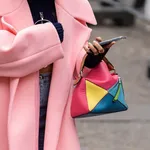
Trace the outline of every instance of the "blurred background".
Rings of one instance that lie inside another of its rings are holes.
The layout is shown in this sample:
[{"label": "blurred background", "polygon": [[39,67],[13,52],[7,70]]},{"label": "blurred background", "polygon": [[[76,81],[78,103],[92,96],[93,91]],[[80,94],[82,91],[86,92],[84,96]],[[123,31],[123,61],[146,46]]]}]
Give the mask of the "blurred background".
[{"label": "blurred background", "polygon": [[88,0],[91,4],[98,22],[98,26],[91,26],[93,29],[91,40],[95,39],[96,36],[101,36],[104,40],[123,35],[128,37],[127,40],[118,41],[115,46],[113,46],[107,55],[109,59],[115,66],[118,72],[124,81],[124,85],[126,100],[129,106],[129,111],[95,117],[83,119],[76,119],[77,124],[79,137],[81,142],[82,150],[150,150],[150,78],[150,68],[149,64],[150,60],[150,0]]}]

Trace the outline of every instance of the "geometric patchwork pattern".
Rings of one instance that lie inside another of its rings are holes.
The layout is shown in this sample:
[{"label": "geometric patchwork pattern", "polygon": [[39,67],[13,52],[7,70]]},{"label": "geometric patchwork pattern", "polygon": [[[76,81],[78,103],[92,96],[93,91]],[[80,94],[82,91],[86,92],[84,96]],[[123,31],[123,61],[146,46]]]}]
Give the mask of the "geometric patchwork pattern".
[{"label": "geometric patchwork pattern", "polygon": [[[117,79],[119,79],[117,83],[109,89],[107,88],[101,88],[105,86],[102,83],[103,82],[98,82],[97,85],[87,80],[83,80],[86,82],[80,82],[79,86],[79,88],[75,88],[71,106],[71,115],[73,118],[82,117],[87,117],[99,115],[107,113],[111,113],[115,112],[124,111],[128,109],[128,107],[125,101],[123,86],[120,78]],[[102,87],[98,85],[101,84],[102,84]],[[105,85],[105,80],[104,83]]]},{"label": "geometric patchwork pattern", "polygon": [[87,101],[89,109],[89,113],[109,113],[114,112],[123,111],[128,109],[128,107],[125,101],[124,97],[124,93],[122,83],[123,82],[119,81],[111,88],[107,91],[104,89],[88,81],[86,81],[86,89]]},{"label": "geometric patchwork pattern", "polygon": [[125,97],[123,88],[123,84],[120,84],[120,93],[118,97],[118,101],[121,102],[128,110],[128,106],[125,101]]},{"label": "geometric patchwork pattern", "polygon": [[109,89],[109,93],[114,97],[116,96],[116,92],[119,86],[118,81],[113,87]]},{"label": "geometric patchwork pattern", "polygon": [[109,92],[104,89],[92,83],[87,80],[86,81],[86,91],[87,101],[89,109],[89,111],[93,110],[95,106],[99,103],[102,98],[103,100],[103,97]]},{"label": "geometric patchwork pattern", "polygon": [[124,105],[122,105],[119,101],[113,102],[113,98],[112,95],[108,94],[97,104],[97,106],[90,112],[95,113],[108,113],[121,111],[126,110],[126,106],[125,108]]}]

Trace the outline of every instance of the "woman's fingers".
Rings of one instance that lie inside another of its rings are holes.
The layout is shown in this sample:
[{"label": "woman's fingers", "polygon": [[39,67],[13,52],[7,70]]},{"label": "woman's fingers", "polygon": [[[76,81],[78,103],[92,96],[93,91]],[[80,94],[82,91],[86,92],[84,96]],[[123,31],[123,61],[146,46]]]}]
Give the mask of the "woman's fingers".
[{"label": "woman's fingers", "polygon": [[85,51],[88,53],[92,52],[94,55],[98,55],[99,53],[103,53],[104,51],[103,47],[100,45],[99,46],[99,42],[95,41],[92,42],[94,43],[90,43],[89,41],[88,46],[89,47],[85,46],[84,47]]},{"label": "woman's fingers", "polygon": [[92,43],[88,43],[88,48],[91,49],[89,50],[95,54],[93,55],[98,55],[99,53],[99,51],[95,45],[96,45],[94,41],[92,45]]},{"label": "woman's fingers", "polygon": [[85,46],[83,47],[86,52],[89,53],[90,52],[88,46]]},{"label": "woman's fingers", "polygon": [[98,43],[100,42],[94,41],[93,40],[93,45],[96,49],[98,52],[99,53],[103,53],[104,51],[103,47]]},{"label": "woman's fingers", "polygon": [[97,55],[98,54],[98,50],[95,48],[93,44],[89,42],[88,45],[88,49],[89,47],[90,51],[94,53],[94,55]]},{"label": "woman's fingers", "polygon": [[[113,46],[116,42],[111,42],[111,43],[104,47],[103,49],[107,48],[108,49]],[[96,37],[96,40],[98,43],[102,41],[102,38],[100,37]]]},{"label": "woman's fingers", "polygon": [[90,43],[89,41],[88,46],[84,46],[84,48],[87,53],[91,53],[91,51],[94,55],[98,55],[100,53],[104,53],[106,48],[107,49],[108,49],[112,47],[115,43],[116,42],[111,42],[111,43],[103,47],[98,43],[102,41],[102,38],[100,37],[96,37],[96,40],[92,42],[94,43]]},{"label": "woman's fingers", "polygon": [[100,37],[96,37],[96,41],[101,42],[102,40],[102,38]]}]

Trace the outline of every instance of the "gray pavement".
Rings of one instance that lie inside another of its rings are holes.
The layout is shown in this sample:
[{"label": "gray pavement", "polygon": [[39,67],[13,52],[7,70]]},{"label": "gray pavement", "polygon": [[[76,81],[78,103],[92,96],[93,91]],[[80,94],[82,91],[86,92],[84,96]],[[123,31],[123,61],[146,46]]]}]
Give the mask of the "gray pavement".
[{"label": "gray pavement", "polygon": [[93,27],[93,31],[91,40],[95,38],[96,36],[100,36],[104,39],[106,39],[122,35],[128,36],[128,39],[123,41],[118,42],[109,52],[108,57],[113,64],[115,65],[118,72],[121,76],[124,82],[125,93],[126,95],[126,100],[129,106],[129,110],[126,112],[117,113],[90,118],[82,119],[77,119],[77,125],[79,137],[81,142],[82,150],[150,150],[150,80],[146,77],[147,61],[150,60],[150,33],[144,23],[137,21],[137,25],[135,27],[125,28],[119,28],[108,25],[97,27]]}]

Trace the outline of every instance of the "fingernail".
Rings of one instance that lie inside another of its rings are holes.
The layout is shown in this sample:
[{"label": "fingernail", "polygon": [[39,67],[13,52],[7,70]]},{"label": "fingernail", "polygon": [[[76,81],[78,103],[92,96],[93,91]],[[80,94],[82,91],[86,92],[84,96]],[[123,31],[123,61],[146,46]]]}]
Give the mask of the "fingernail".
[{"label": "fingernail", "polygon": [[112,42],[112,46],[113,45],[117,42]]},{"label": "fingernail", "polygon": [[104,53],[104,50],[101,50],[100,53]]},{"label": "fingernail", "polygon": [[89,45],[91,45],[90,41],[88,44]]},{"label": "fingernail", "polygon": [[98,55],[100,53],[94,53],[94,55]]},{"label": "fingernail", "polygon": [[103,39],[101,37],[97,37],[99,39]]}]

